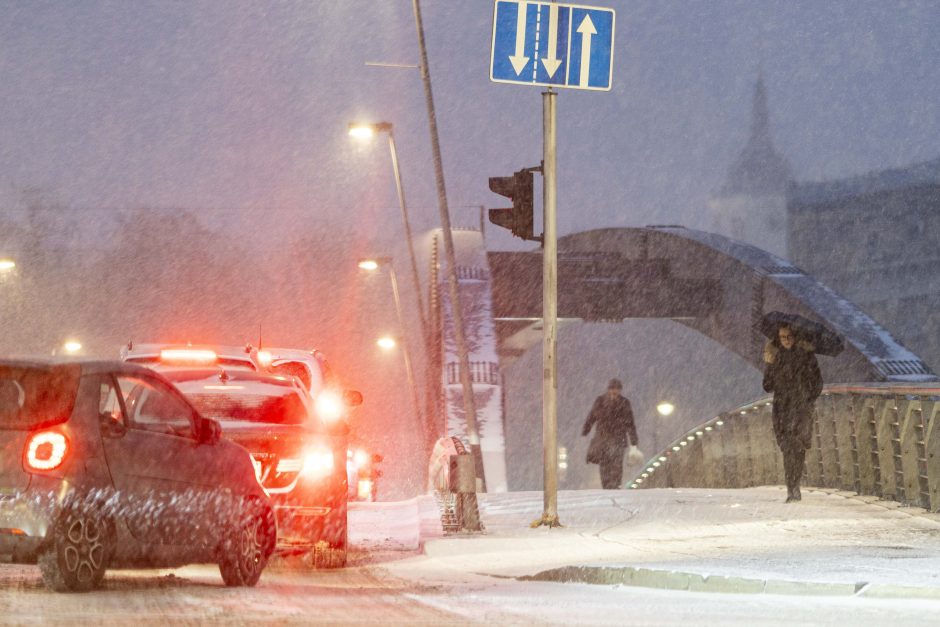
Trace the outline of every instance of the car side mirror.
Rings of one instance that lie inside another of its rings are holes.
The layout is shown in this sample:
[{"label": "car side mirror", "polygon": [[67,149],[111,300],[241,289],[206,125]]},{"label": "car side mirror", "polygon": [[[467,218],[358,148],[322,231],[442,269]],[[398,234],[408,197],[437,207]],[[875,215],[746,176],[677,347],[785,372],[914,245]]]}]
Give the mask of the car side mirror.
[{"label": "car side mirror", "polygon": [[113,419],[110,413],[104,413],[100,415],[99,425],[100,423],[101,432],[104,437],[115,438],[121,438],[126,432],[126,426],[120,422]]},{"label": "car side mirror", "polygon": [[201,418],[199,425],[198,442],[202,444],[215,444],[220,440],[222,431],[220,423],[213,419],[205,418]]},{"label": "car side mirror", "polygon": [[362,393],[357,390],[344,390],[343,394],[343,398],[346,405],[350,407],[356,407],[361,405],[363,401],[363,397]]}]

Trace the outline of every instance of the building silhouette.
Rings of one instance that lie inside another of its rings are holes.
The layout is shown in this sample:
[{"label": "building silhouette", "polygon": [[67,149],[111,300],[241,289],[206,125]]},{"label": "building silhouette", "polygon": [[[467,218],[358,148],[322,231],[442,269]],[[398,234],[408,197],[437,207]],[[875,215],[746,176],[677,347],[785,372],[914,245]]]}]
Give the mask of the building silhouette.
[{"label": "building silhouette", "polygon": [[793,180],[792,170],[786,159],[776,151],[771,136],[766,88],[761,73],[756,81],[752,103],[750,135],[745,146],[730,168],[724,186],[707,202],[713,217],[712,231],[749,243],[783,257],[787,257],[787,240],[788,230],[786,225],[787,199]]},{"label": "building silhouette", "polygon": [[794,263],[858,305],[887,328],[908,348],[915,352],[933,369],[940,367],[940,210],[940,158],[898,169],[890,169],[838,180],[798,184],[792,189],[787,208],[788,236],[788,256]]},{"label": "building silhouette", "polygon": [[771,137],[766,87],[760,74],[754,86],[749,140],[728,171],[726,182],[708,203],[713,215],[713,231],[751,244],[785,258],[859,306],[935,370],[940,370],[940,159],[836,180],[817,182],[796,182],[787,159],[775,150]]}]

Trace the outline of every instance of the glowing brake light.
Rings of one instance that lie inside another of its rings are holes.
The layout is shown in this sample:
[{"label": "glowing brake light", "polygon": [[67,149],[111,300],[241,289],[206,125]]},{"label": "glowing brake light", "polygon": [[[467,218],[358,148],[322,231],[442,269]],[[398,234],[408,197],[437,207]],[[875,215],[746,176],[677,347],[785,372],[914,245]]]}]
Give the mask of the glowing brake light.
[{"label": "glowing brake light", "polygon": [[259,362],[264,368],[268,368],[271,364],[273,360],[273,357],[270,351],[262,350],[257,352],[257,357]]},{"label": "glowing brake light", "polygon": [[337,393],[329,391],[323,391],[317,397],[315,404],[315,409],[318,416],[326,422],[331,423],[339,419],[342,415],[344,409],[342,400]]},{"label": "glowing brake light", "polygon": [[29,469],[42,470],[50,470],[59,467],[63,462],[68,449],[68,441],[63,434],[53,431],[44,431],[32,435],[26,443],[26,463]]},{"label": "glowing brake light", "polygon": [[321,477],[332,473],[334,464],[334,459],[332,451],[328,450],[316,450],[307,453],[304,458],[302,474],[311,477]]},{"label": "glowing brake light", "polygon": [[194,349],[183,348],[179,349],[162,349],[160,355],[161,361],[168,362],[207,363],[213,363],[217,361],[217,356],[214,350],[202,349]]}]

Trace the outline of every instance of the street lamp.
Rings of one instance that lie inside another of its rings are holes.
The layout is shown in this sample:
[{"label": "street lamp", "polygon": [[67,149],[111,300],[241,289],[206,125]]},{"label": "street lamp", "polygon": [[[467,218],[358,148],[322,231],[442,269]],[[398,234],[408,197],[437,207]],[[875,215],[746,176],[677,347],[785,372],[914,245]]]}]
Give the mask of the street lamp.
[{"label": "street lamp", "polygon": [[[675,407],[670,401],[660,401],[656,407],[657,411],[661,417],[667,417],[673,414]],[[660,420],[657,420],[654,426],[653,441],[654,449],[654,453],[658,453],[660,448],[659,445]]]},{"label": "street lamp", "polygon": [[[412,367],[410,353],[405,335],[406,331],[399,293],[396,273],[389,257],[380,257],[371,259],[361,259],[358,264],[359,268],[369,271],[375,271],[382,267],[387,268],[389,274],[399,326],[402,334],[399,338],[401,342],[403,359],[409,386],[412,391],[413,401],[417,419],[421,429],[427,428],[421,411],[417,387]],[[376,342],[381,348],[389,350],[395,347],[397,341],[390,337],[383,337]]]},{"label": "street lamp", "polygon": [[82,348],[82,344],[75,340],[68,340],[63,344],[63,348],[66,353],[73,354],[78,353]]},{"label": "street lamp", "polygon": [[376,342],[377,345],[384,350],[390,350],[394,349],[398,345],[394,337],[388,336],[383,336],[378,338]]},{"label": "street lamp", "polygon": [[61,344],[61,346],[57,347],[52,350],[52,355],[56,356],[60,349],[64,355],[77,355],[82,350],[83,346],[78,340],[72,339],[68,339]]},{"label": "street lamp", "polygon": [[352,122],[348,124],[349,136],[359,139],[372,139],[376,134],[383,133],[387,134],[397,192],[405,236],[409,252],[414,288],[417,299],[422,331],[426,350],[429,339],[429,332],[423,300],[417,263],[410,224],[394,138],[392,123],[387,122],[371,123]]},{"label": "street lamp", "polygon": [[0,258],[0,272],[9,272],[16,268],[16,263],[12,259],[6,258]]}]

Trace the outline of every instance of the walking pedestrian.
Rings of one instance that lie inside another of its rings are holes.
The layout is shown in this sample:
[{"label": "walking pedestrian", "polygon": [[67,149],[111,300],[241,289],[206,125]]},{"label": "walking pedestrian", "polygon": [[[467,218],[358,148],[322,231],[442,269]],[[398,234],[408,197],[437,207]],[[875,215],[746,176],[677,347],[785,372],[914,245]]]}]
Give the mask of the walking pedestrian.
[{"label": "walking pedestrian", "polygon": [[629,400],[620,394],[623,387],[619,379],[611,379],[608,384],[607,391],[596,399],[582,430],[582,435],[587,436],[596,424],[595,433],[590,443],[586,461],[593,464],[599,464],[602,485],[603,489],[618,489],[622,481],[624,454],[629,444],[631,451],[631,458],[643,456],[637,448],[638,439],[631,406]]},{"label": "walking pedestrian", "polygon": [[791,326],[780,326],[776,337],[765,344],[763,357],[766,364],[763,380],[764,391],[773,392],[772,420],[775,437],[783,455],[787,494],[786,503],[801,500],[800,483],[804,468],[806,451],[811,445],[814,417],[814,404],[822,390],[822,379],[812,343],[798,339]]}]

